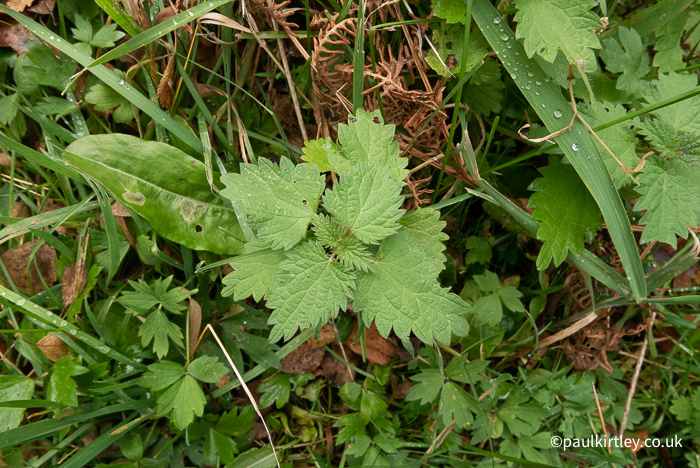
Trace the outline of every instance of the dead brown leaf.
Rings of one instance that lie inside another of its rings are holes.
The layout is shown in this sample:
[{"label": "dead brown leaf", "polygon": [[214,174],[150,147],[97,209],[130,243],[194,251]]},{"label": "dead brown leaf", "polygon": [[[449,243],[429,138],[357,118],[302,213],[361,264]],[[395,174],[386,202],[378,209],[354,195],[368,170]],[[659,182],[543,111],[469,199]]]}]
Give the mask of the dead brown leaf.
[{"label": "dead brown leaf", "polygon": [[[381,336],[373,322],[365,335],[365,356],[371,363],[381,365],[388,365],[392,357],[396,355],[396,347],[386,339]],[[353,344],[358,329],[358,325],[355,326],[347,342],[350,346],[351,350],[358,355],[362,355],[362,348],[360,340]]]},{"label": "dead brown leaf", "polygon": [[198,339],[200,333],[201,327],[201,307],[198,302],[191,297],[189,297],[190,312],[189,323],[189,333],[190,353],[190,357],[193,357],[196,350],[194,346]]},{"label": "dead brown leaf", "polygon": [[336,341],[335,333],[332,326],[329,324],[325,324],[322,328],[320,332],[318,340],[314,339],[314,337],[309,338],[308,342],[312,350],[313,349],[327,345]]},{"label": "dead brown leaf", "polygon": [[124,206],[122,205],[117,201],[115,201],[111,208],[114,215],[114,216],[123,217],[131,217],[131,216]]},{"label": "dead brown leaf", "polygon": [[[323,358],[321,365],[314,373],[315,375],[325,377],[333,387],[339,388],[349,382],[353,381],[355,376],[355,371],[350,368],[327,352]],[[348,362],[354,365],[359,364],[359,358],[352,353],[347,356]],[[331,348],[339,355],[342,356],[342,351],[338,343]]]},{"label": "dead brown leaf", "polygon": [[23,54],[29,52],[29,44],[37,41],[33,34],[24,26],[16,22],[0,24],[0,47],[10,47],[19,54]]},{"label": "dead brown leaf", "polygon": [[175,93],[173,85],[173,81],[175,61],[175,55],[173,54],[170,58],[167,66],[159,83],[157,90],[157,96],[162,107],[168,110],[171,106]]},{"label": "dead brown leaf", "polygon": [[217,382],[215,384],[216,388],[221,388],[228,384],[231,380],[231,376],[227,374],[222,376],[221,376]]},{"label": "dead brown leaf", "polygon": [[83,263],[79,264],[75,263],[65,267],[63,274],[62,285],[62,292],[63,304],[65,308],[70,307],[75,301],[83,290],[86,284],[88,271],[86,267]]},{"label": "dead brown leaf", "polygon": [[15,11],[20,13],[30,6],[31,6],[34,0],[8,0],[6,4],[7,7]]},{"label": "dead brown leaf", "polygon": [[29,291],[30,285],[27,279],[27,267],[31,259],[32,261],[29,267],[29,277],[33,291],[37,293],[45,290],[45,288],[40,278],[39,273],[48,286],[55,284],[57,280],[55,268],[55,263],[57,259],[55,251],[52,247],[42,241],[41,247],[37,251],[33,258],[31,258],[32,249],[38,241],[38,239],[31,243],[26,243],[9,250],[2,255],[2,259],[7,269],[11,279],[17,287],[25,291]]},{"label": "dead brown leaf", "polygon": [[281,368],[283,372],[295,374],[304,374],[315,371],[321,364],[325,352],[323,348],[312,348],[308,342],[305,342],[286,357],[281,360]]},{"label": "dead brown leaf", "polygon": [[68,355],[68,348],[65,342],[56,335],[52,333],[49,333],[35,344],[47,358],[53,362],[54,362]]},{"label": "dead brown leaf", "polygon": [[55,4],[55,0],[39,0],[34,2],[34,4],[29,8],[29,12],[30,11],[37,14],[46,15],[52,14]]},{"label": "dead brown leaf", "polygon": [[178,9],[172,6],[168,6],[159,11],[157,15],[155,23],[158,24],[170,20],[174,16],[179,13]]},{"label": "dead brown leaf", "polygon": [[0,151],[0,166],[8,168],[10,168],[12,163],[12,158],[8,155],[5,153],[1,153]]},{"label": "dead brown leaf", "polygon": [[18,200],[13,206],[12,212],[12,216],[16,218],[27,218],[31,215],[29,207],[21,200]]}]

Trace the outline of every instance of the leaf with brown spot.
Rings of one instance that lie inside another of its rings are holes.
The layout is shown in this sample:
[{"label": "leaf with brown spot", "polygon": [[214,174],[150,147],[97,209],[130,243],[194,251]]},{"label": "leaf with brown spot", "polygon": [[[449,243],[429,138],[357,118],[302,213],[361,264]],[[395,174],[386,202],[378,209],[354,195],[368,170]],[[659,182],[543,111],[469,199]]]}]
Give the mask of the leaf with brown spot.
[{"label": "leaf with brown spot", "polygon": [[157,88],[157,96],[162,107],[166,109],[170,108],[175,94],[172,80],[174,75],[175,55],[172,55],[170,59]]},{"label": "leaf with brown spot", "polygon": [[18,23],[14,22],[12,23],[4,23],[0,24],[0,47],[10,47],[19,54],[24,54],[29,52],[29,44],[37,41],[33,34],[25,27]]},{"label": "leaf with brown spot", "polygon": [[[389,341],[381,336],[374,323],[367,330],[365,338],[365,355],[369,362],[380,365],[388,365],[392,357],[396,355],[396,347]],[[357,354],[362,356],[362,348],[360,340],[354,343],[358,327],[357,323],[347,342],[350,346],[351,350]]]},{"label": "leaf with brown spot", "polygon": [[8,0],[6,4],[7,7],[15,11],[20,13],[24,11],[27,7],[31,6],[34,0]]},{"label": "leaf with brown spot", "polygon": [[56,335],[52,333],[49,333],[35,344],[45,356],[50,360],[54,362],[68,355],[68,348],[65,342]]},{"label": "leaf with brown spot", "polygon": [[305,342],[286,357],[281,360],[281,368],[283,372],[294,374],[304,374],[312,372],[320,366],[325,352],[323,348],[312,348],[308,342]]},{"label": "leaf with brown spot", "polygon": [[84,264],[80,263],[80,264],[75,263],[66,266],[63,272],[62,287],[62,297],[64,308],[70,307],[75,301],[83,290],[87,281],[88,270]]},{"label": "leaf with brown spot", "polygon": [[31,282],[32,288],[35,293],[44,291],[44,286],[39,276],[39,272],[48,286],[55,284],[57,280],[55,268],[55,263],[57,259],[55,249],[44,242],[31,259],[32,248],[37,245],[38,239],[30,243],[26,243],[9,250],[2,255],[2,260],[8,271],[10,278],[17,287],[26,291],[30,289],[27,277],[27,268],[30,261],[29,270],[29,278]]}]

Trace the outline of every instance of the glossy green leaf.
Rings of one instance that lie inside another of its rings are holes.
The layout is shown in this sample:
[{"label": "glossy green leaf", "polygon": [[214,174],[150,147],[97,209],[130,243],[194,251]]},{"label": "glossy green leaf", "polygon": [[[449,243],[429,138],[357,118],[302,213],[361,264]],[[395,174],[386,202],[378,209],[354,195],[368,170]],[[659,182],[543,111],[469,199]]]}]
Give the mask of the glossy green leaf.
[{"label": "glossy green leaf", "polygon": [[[67,161],[105,186],[116,199],[148,220],[156,231],[162,236],[196,250],[208,250],[216,253],[233,255],[241,252],[243,235],[232,207],[212,194],[206,178],[204,165],[172,146],[157,142],[144,141],[132,136],[117,134],[105,134],[85,137],[69,145],[63,155]],[[223,232],[220,227],[232,234],[235,238]]]}]

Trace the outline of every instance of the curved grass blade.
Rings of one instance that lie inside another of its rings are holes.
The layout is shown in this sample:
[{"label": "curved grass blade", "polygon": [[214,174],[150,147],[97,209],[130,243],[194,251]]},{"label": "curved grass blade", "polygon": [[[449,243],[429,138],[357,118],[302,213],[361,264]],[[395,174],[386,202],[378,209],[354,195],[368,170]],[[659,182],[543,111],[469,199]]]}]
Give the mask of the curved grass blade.
[{"label": "curved grass blade", "polygon": [[[554,138],[565,154],[598,204],[631,286],[632,293],[636,301],[641,301],[646,295],[646,282],[638,249],[627,214],[609,173],[597,148],[596,142],[581,122],[576,120],[570,130]],[[529,60],[521,43],[515,39],[515,35],[504,22],[500,22],[501,14],[486,0],[474,0],[473,17],[488,41],[498,55],[506,69],[547,128],[552,133],[561,130],[573,117],[572,104],[563,97],[559,85],[551,81],[545,73],[534,60]]]},{"label": "curved grass blade", "polygon": [[99,202],[90,202],[91,198],[87,198],[78,204],[62,208],[30,217],[22,219],[8,226],[0,231],[0,245],[8,240],[26,233],[30,232],[31,229],[40,229],[46,226],[54,224],[59,225],[72,216],[81,214],[92,210],[99,206]]},{"label": "curved grass blade", "polygon": [[[172,118],[166,113],[161,110],[159,106],[130,86],[103,65],[94,65],[89,69],[95,76],[126,99],[132,104],[158,122],[190,147],[196,151],[201,151],[201,143],[198,138]],[[88,67],[94,64],[95,59],[75,48],[72,43],[62,38],[38,23],[0,4],[0,10],[16,20],[39,38],[64,53],[83,66]]]},{"label": "curved grass blade", "polygon": [[234,0],[210,0],[202,3],[174,16],[168,20],[136,35],[126,42],[113,49],[86,67],[91,68],[107,62],[131,52],[188,23],[197,19],[203,15],[221,6],[231,2]]}]

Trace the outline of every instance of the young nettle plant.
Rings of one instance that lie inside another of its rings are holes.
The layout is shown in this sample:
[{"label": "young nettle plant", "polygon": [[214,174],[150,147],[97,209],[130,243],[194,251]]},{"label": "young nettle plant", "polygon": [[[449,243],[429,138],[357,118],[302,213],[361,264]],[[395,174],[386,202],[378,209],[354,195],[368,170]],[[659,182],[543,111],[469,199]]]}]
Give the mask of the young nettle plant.
[{"label": "young nettle plant", "polygon": [[[386,337],[392,330],[406,343],[411,332],[424,342],[431,343],[436,340],[449,345],[452,333],[464,337],[470,329],[463,315],[471,308],[456,295],[440,287],[437,278],[443,267],[445,233],[437,211],[425,208],[408,213],[401,209],[403,180],[407,176],[406,159],[399,157],[399,144],[393,140],[395,127],[384,124],[378,111],[370,113],[360,110],[339,128],[339,145],[328,138],[309,142],[304,149],[306,163],[295,166],[285,158],[278,165],[261,158],[258,165],[242,165],[240,174],[225,174],[221,181],[228,187],[220,193],[247,216],[249,225],[258,232],[258,238],[246,244],[243,254],[230,260],[235,271],[224,278],[224,294],[239,300],[252,296],[257,301],[267,297],[267,306],[274,310],[268,322],[274,326],[269,341],[288,340],[301,328],[318,326],[345,309],[350,300],[367,325],[374,321],[380,333]],[[327,190],[323,172],[334,171],[340,178]]]}]

